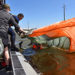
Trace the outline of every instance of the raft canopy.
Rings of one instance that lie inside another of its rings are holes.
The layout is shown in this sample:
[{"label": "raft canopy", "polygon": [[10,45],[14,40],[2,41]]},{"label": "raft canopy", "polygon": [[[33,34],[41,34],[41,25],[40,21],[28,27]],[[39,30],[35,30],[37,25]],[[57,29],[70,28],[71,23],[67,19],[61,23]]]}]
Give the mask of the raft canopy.
[{"label": "raft canopy", "polygon": [[[66,39],[66,40],[70,42],[66,44],[68,44],[69,45],[65,48],[69,48],[69,52],[75,52],[75,32],[74,34],[75,28],[75,18],[71,18],[73,19],[67,19],[69,20],[62,21],[58,23],[52,24],[48,26],[47,26],[34,30],[32,34],[28,35],[31,37],[39,37],[43,35],[45,35],[49,37],[50,38],[56,38],[53,40],[57,40],[55,41],[54,42],[58,43],[56,41],[58,41],[57,39],[60,38],[63,43],[62,39]],[[50,40],[50,42],[51,42],[51,41]],[[56,44],[55,43],[55,45],[56,45]],[[64,46],[65,46],[65,45],[64,44]]]}]

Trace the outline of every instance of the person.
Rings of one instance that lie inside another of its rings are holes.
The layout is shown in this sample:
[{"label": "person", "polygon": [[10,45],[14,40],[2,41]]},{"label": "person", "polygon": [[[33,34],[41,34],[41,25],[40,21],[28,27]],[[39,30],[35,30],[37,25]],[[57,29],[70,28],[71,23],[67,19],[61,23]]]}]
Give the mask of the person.
[{"label": "person", "polygon": [[0,36],[2,40],[4,47],[4,54],[5,60],[7,67],[8,70],[9,68],[9,58],[8,45],[8,32],[9,24],[11,23],[16,27],[14,28],[18,31],[24,32],[22,28],[19,27],[19,26],[15,21],[12,15],[9,14],[10,8],[11,7],[7,4],[3,4],[2,8],[4,9],[2,10],[0,10]]},{"label": "person", "polygon": [[[8,30],[8,33],[12,36],[10,37],[11,41],[11,50],[14,51],[19,51],[19,50],[15,45],[15,40],[16,36],[14,30],[10,27],[14,25],[10,24],[10,26]],[[20,12],[17,16],[13,15],[12,15],[17,23],[20,23],[18,22],[24,18],[24,15],[21,13]],[[16,32],[18,32],[17,29]]]}]

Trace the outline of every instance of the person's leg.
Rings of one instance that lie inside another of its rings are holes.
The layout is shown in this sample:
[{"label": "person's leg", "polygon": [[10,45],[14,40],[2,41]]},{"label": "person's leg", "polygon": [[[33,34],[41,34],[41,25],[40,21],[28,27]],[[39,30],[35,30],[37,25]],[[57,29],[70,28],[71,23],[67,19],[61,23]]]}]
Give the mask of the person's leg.
[{"label": "person's leg", "polygon": [[15,46],[15,33],[11,27],[10,29],[9,27],[8,32],[11,36],[10,38],[11,40],[11,48],[14,48]]},{"label": "person's leg", "polygon": [[9,71],[11,71],[11,65],[9,59],[10,59],[9,55],[8,42],[9,41],[8,38],[8,33],[4,32],[6,33],[3,33],[2,41],[4,45],[4,59],[6,63],[6,69],[7,73]]},{"label": "person's leg", "polygon": [[0,36],[2,39],[2,40],[4,47],[4,54],[6,65],[9,65],[9,58],[8,45],[8,33],[6,32],[0,32]]},{"label": "person's leg", "polygon": [[9,27],[8,32],[11,36],[10,40],[11,38],[11,50],[14,51],[19,51],[19,50],[15,45],[15,37],[16,39],[15,33],[11,27],[10,29]]},{"label": "person's leg", "polygon": [[6,66],[5,68],[7,72],[11,71],[12,68],[11,67],[9,54],[8,46],[4,46],[4,54]]},{"label": "person's leg", "polygon": [[7,45],[4,49],[4,53],[6,65],[8,66],[9,64],[9,54],[8,47]]},{"label": "person's leg", "polygon": [[19,48],[22,49],[22,45],[23,41],[22,40],[19,44]]}]

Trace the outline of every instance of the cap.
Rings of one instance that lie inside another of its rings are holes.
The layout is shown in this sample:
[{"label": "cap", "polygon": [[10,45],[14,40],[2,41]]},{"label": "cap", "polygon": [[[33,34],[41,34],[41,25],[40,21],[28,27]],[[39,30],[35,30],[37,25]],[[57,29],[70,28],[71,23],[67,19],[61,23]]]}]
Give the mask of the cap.
[{"label": "cap", "polygon": [[4,9],[9,9],[11,12],[10,6],[7,4],[3,4],[2,7]]}]

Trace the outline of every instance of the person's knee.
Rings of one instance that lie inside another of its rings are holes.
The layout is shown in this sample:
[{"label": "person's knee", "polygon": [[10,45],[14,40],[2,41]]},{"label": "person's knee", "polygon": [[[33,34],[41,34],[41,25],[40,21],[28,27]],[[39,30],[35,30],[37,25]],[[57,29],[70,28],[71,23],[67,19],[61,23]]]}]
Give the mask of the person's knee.
[{"label": "person's knee", "polygon": [[15,36],[15,33],[11,27],[10,29],[9,27],[8,32],[11,36]]}]

